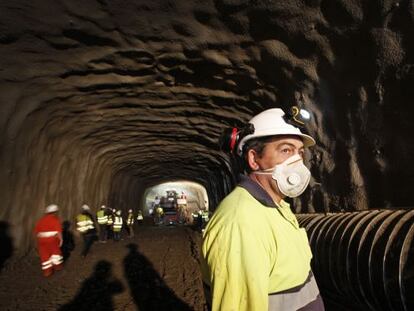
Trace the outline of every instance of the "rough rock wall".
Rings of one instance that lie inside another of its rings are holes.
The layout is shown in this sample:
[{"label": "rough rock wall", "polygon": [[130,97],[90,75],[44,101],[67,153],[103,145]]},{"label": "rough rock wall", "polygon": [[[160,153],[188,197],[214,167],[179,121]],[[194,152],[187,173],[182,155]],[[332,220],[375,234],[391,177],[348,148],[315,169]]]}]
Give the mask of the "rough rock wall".
[{"label": "rough rock wall", "polygon": [[316,182],[296,204],[298,211],[354,210],[412,205],[410,194],[414,171],[411,161],[414,155],[412,111],[410,101],[414,94],[414,1],[301,0],[273,1],[269,0],[163,1],[28,1],[17,0],[0,2],[0,196],[2,203],[0,218],[11,223],[16,246],[28,246],[31,227],[47,203],[60,203],[62,218],[72,219],[83,201],[95,208],[102,203],[128,208],[138,203],[145,187],[168,180],[185,179],[198,182],[207,188],[213,206],[233,187],[236,177],[233,160],[218,150],[217,140],[222,129],[227,126],[240,125],[261,110],[271,107],[286,108],[300,101],[315,117],[306,130],[319,141],[309,158]]}]

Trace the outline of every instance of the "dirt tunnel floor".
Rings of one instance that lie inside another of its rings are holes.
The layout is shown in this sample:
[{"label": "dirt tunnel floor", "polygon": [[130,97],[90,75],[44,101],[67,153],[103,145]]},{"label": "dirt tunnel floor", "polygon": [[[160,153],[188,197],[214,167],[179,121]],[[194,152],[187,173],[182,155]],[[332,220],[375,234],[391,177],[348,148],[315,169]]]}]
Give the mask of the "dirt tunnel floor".
[{"label": "dirt tunnel floor", "polygon": [[39,258],[34,250],[21,260],[10,260],[0,273],[0,310],[7,310],[198,310],[205,310],[205,301],[198,261],[202,235],[188,227],[158,227],[144,226],[137,229],[133,239],[125,238],[120,242],[94,243],[88,255],[84,260],[80,255],[82,243],[75,237],[76,246],[65,263],[64,269],[47,278],[42,277]]}]

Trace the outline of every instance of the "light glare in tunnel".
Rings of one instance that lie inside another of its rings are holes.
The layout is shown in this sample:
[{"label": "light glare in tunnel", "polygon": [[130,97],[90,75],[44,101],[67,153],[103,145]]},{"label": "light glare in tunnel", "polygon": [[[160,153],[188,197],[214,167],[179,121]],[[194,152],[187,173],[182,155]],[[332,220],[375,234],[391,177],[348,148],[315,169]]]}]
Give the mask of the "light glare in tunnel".
[{"label": "light glare in tunnel", "polygon": [[208,195],[206,189],[201,185],[197,183],[183,180],[184,181],[179,181],[167,182],[151,187],[146,190],[144,194],[144,214],[149,216],[149,211],[152,206],[156,196],[161,197],[166,195],[167,191],[174,190],[180,195],[183,193],[186,195],[188,209],[194,212],[200,210],[204,210],[208,211],[209,207]]}]

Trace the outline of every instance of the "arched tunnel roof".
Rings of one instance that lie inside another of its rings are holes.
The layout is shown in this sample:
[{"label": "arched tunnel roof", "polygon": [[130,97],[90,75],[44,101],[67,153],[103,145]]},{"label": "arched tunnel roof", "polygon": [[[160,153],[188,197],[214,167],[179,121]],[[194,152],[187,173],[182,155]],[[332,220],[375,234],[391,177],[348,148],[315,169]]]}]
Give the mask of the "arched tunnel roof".
[{"label": "arched tunnel roof", "polygon": [[[34,220],[50,202],[59,203],[63,218],[72,218],[84,201],[95,207],[105,203],[127,208],[139,201],[145,188],[170,180],[191,180],[206,186],[213,206],[235,185],[237,173],[233,160],[218,149],[218,138],[225,127],[242,125],[255,114],[270,107],[287,108],[300,102],[315,116],[306,129],[318,142],[309,160],[317,187],[312,188],[296,206],[301,212],[409,205],[411,198],[407,181],[413,176],[413,169],[405,169],[413,154],[412,140],[413,124],[404,112],[409,110],[408,99],[413,97],[413,16],[412,2],[404,9],[375,3],[363,5],[355,2],[303,1],[104,1],[98,1],[3,1],[0,5],[0,62],[1,134],[0,173],[2,206],[0,216],[14,225],[17,244],[23,243]],[[398,189],[389,182],[395,175],[403,181]]]}]

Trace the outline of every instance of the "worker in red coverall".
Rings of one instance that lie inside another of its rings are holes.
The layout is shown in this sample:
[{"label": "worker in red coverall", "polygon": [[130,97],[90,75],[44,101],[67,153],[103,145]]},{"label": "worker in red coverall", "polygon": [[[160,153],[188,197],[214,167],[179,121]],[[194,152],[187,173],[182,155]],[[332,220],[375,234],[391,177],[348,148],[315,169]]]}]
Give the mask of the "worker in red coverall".
[{"label": "worker in red coverall", "polygon": [[62,236],[62,227],[60,219],[57,217],[56,212],[58,211],[58,207],[55,203],[50,205],[45,208],[45,214],[36,224],[34,231],[37,239],[39,256],[40,255],[42,270],[45,277],[52,275],[54,271],[62,270],[62,265],[63,259],[60,247],[63,241]]}]

